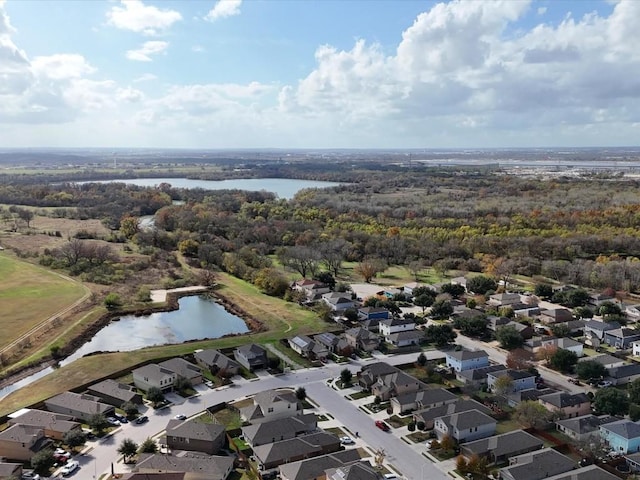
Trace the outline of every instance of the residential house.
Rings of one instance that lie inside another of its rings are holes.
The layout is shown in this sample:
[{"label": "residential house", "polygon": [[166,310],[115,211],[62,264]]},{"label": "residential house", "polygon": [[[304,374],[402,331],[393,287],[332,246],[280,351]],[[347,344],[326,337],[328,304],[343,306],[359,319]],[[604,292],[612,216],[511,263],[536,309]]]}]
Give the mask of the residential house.
[{"label": "residential house", "polygon": [[355,308],[356,302],[352,299],[350,295],[346,293],[336,292],[331,292],[329,293],[322,294],[322,300],[335,312],[342,312],[347,309],[351,308]]},{"label": "residential house", "polygon": [[227,372],[231,375],[238,375],[240,371],[240,364],[234,360],[233,360],[216,349],[207,349],[203,350],[198,350],[194,353],[194,357],[198,365],[199,365],[204,369],[206,369],[215,374],[222,371]]},{"label": "residential house", "polygon": [[411,330],[409,331],[403,331],[395,333],[390,334],[385,340],[396,347],[403,347],[419,345],[424,339],[424,332],[420,330]]},{"label": "residential house", "polygon": [[393,397],[427,388],[427,385],[414,377],[398,369],[392,373],[379,376],[377,380],[371,387],[372,394],[379,397],[382,401],[386,401]]},{"label": "residential house", "polygon": [[305,295],[308,301],[314,301],[320,299],[322,295],[331,291],[330,287],[322,282],[316,280],[302,279],[297,281],[293,284],[292,289],[303,292]]},{"label": "residential house", "polygon": [[507,368],[503,365],[490,365],[488,366],[479,368],[464,370],[456,372],[456,379],[469,386],[475,386],[479,387],[482,385],[487,383],[487,374],[492,372],[503,371]]},{"label": "residential house", "polygon": [[366,352],[370,352],[378,348],[380,343],[379,337],[375,334],[366,329],[360,327],[357,327],[346,330],[344,333],[344,338],[349,346],[356,350],[361,350]]},{"label": "residential house", "polygon": [[289,345],[295,352],[304,357],[313,360],[324,360],[329,356],[329,351],[324,344],[315,342],[313,339],[305,335],[298,335],[288,340]]},{"label": "residential house", "polygon": [[469,457],[476,456],[487,458],[490,464],[499,464],[507,461],[511,457],[542,449],[544,444],[540,439],[522,430],[516,430],[506,433],[477,440],[460,445],[462,455]]},{"label": "residential house", "polygon": [[99,398],[105,403],[121,408],[124,403],[129,402],[134,404],[141,405],[143,401],[142,397],[133,386],[124,384],[111,379],[107,379],[87,387],[87,393]]},{"label": "residential house", "polygon": [[632,342],[632,355],[636,357],[639,356],[640,356],[640,341],[634,341],[636,342]]},{"label": "residential house", "polygon": [[413,413],[414,422],[424,422],[426,431],[434,428],[434,423],[437,418],[451,415],[455,413],[460,413],[465,411],[476,410],[488,415],[492,414],[492,410],[484,405],[474,400],[468,399],[459,399],[455,401],[438,406],[431,407],[419,410]]},{"label": "residential house", "polygon": [[457,372],[485,367],[489,365],[489,355],[483,350],[478,350],[474,351],[464,349],[460,350],[455,350],[446,352],[445,357],[447,366],[451,367],[455,371]]},{"label": "residential house", "polygon": [[548,394],[557,393],[557,390],[549,388],[539,389],[533,388],[535,389],[528,389],[510,393],[506,396],[508,405],[511,407],[515,407],[521,403],[527,401],[532,401],[537,402],[540,397]]},{"label": "residential house", "polygon": [[584,357],[578,360],[578,362],[588,361],[592,361],[597,362],[603,365],[607,369],[615,368],[620,367],[626,364],[626,362],[623,358],[619,358],[611,355],[605,354],[586,357]]},{"label": "residential house", "polygon": [[574,469],[576,465],[576,461],[550,448],[538,450],[509,458],[510,465],[507,467],[500,469],[500,480],[538,480],[547,479],[552,476],[565,473]]},{"label": "residential house", "polygon": [[244,420],[253,423],[275,420],[297,415],[302,415],[302,406],[292,390],[277,390],[273,389],[257,393],[253,398],[253,404],[240,410],[241,416]]},{"label": "residential house", "polygon": [[624,314],[626,314],[626,316],[630,317],[635,320],[640,319],[640,304],[636,304],[632,305],[626,305],[623,310]]},{"label": "residential house", "polygon": [[640,450],[640,423],[625,419],[618,421],[600,425],[599,430],[601,438],[606,441],[612,450],[625,454],[639,452]]},{"label": "residential house", "polygon": [[560,338],[550,338],[542,340],[542,347],[553,346],[574,352],[579,357],[583,357],[583,344],[572,339],[565,337]]},{"label": "residential house", "polygon": [[252,424],[242,427],[243,435],[247,443],[253,447],[269,443],[290,439],[300,435],[312,433],[318,430],[317,423],[317,416],[314,414],[305,414]]},{"label": "residential house", "polygon": [[242,345],[234,350],[234,357],[237,362],[251,372],[261,369],[267,368],[268,364],[268,358],[266,349],[259,345],[252,343],[253,344]]},{"label": "residential house", "polygon": [[363,366],[358,375],[358,383],[364,390],[371,390],[372,386],[376,383],[381,376],[388,375],[400,371],[397,367],[388,364],[384,362],[376,362]]},{"label": "residential house", "polygon": [[146,392],[153,387],[157,388],[164,392],[172,391],[177,378],[177,374],[174,371],[161,367],[157,364],[148,364],[132,370],[134,384],[137,388],[145,392]]},{"label": "residential house", "polygon": [[511,305],[511,307],[515,313],[516,317],[538,317],[541,313],[541,309],[537,305],[526,303]]},{"label": "residential house", "polygon": [[256,458],[262,470],[272,469],[282,464],[301,460],[307,458],[323,455],[335,452],[341,449],[341,444],[339,438],[332,434],[325,432],[319,432],[300,436],[294,438],[258,446],[253,449]]},{"label": "residential house", "polygon": [[580,334],[584,332],[586,321],[584,320],[570,320],[572,321],[558,323],[557,325],[567,327],[570,334]]},{"label": "residential house", "polygon": [[0,462],[0,480],[8,480],[21,479],[23,472],[23,464],[19,463]]},{"label": "residential house", "polygon": [[380,307],[359,307],[358,310],[358,318],[360,321],[373,320],[385,320],[390,319],[391,315],[388,309]]},{"label": "residential house", "polygon": [[224,480],[232,473],[234,466],[234,458],[230,456],[211,456],[193,452],[189,452],[181,456],[158,454],[139,454],[138,460],[133,468],[135,473],[159,473],[186,472],[185,478],[196,480]]},{"label": "residential house", "polygon": [[168,422],[166,429],[166,443],[169,448],[173,450],[182,450],[206,453],[209,455],[214,455],[222,449],[226,442],[226,431],[224,425],[216,423],[205,423],[194,420],[181,420],[173,419]]},{"label": "residential house", "polygon": [[591,337],[596,338],[600,340],[604,340],[605,332],[612,330],[618,329],[620,328],[620,324],[616,322],[606,322],[594,320],[590,320],[585,322],[584,330],[585,336],[589,338]]},{"label": "residential house", "polygon": [[510,326],[514,328],[521,336],[524,340],[531,338],[535,334],[535,330],[532,326],[525,323],[518,322],[514,321],[511,321],[506,324],[506,326]]},{"label": "residential house", "polygon": [[459,305],[454,307],[454,312],[451,316],[452,319],[467,319],[472,320],[470,319],[486,318],[485,313],[480,310],[476,309],[469,308],[464,305]]},{"label": "residential house", "polygon": [[313,338],[315,342],[319,344],[324,346],[329,352],[339,355],[347,355],[352,353],[353,349],[348,343],[345,338],[341,336],[337,336],[334,334],[329,332],[325,332],[314,336]]},{"label": "residential house", "polygon": [[604,342],[609,345],[621,349],[628,349],[634,341],[640,340],[640,332],[634,329],[622,327],[624,328],[620,328],[611,330],[604,332]]},{"label": "residential house", "polygon": [[27,425],[16,424],[0,432],[0,457],[5,459],[25,462],[31,460],[34,454],[52,445],[52,440],[47,438],[42,427]]},{"label": "residential house", "polygon": [[424,287],[427,285],[417,282],[411,282],[406,284],[402,287],[403,291],[407,296],[412,297],[414,296],[414,290],[415,290],[420,287]]},{"label": "residential house", "polygon": [[55,440],[62,440],[65,434],[72,431],[81,431],[81,423],[73,421],[74,416],[34,409],[24,409],[21,414],[14,417],[10,416],[7,422],[9,426],[19,424],[32,426],[44,429],[44,435]]},{"label": "residential house", "polygon": [[604,302],[615,302],[615,298],[610,295],[602,293],[596,293],[589,296],[588,304],[592,306],[597,307],[601,306]]},{"label": "residential house", "polygon": [[515,304],[519,304],[521,302],[521,298],[520,294],[516,293],[499,293],[497,294],[490,295],[489,299],[487,302],[489,305],[499,307],[511,306]]},{"label": "residential house", "polygon": [[360,455],[357,449],[348,449],[329,454],[302,460],[285,464],[279,466],[279,475],[282,480],[317,480],[325,478],[325,470],[337,467],[360,461]]},{"label": "residential house", "polygon": [[354,462],[340,467],[332,468],[326,470],[326,480],[380,480],[380,475],[377,470],[373,468],[369,462],[360,461],[358,462]]},{"label": "residential house", "polygon": [[584,393],[573,394],[565,392],[558,392],[539,397],[538,402],[551,412],[556,412],[562,414],[563,418],[579,417],[591,413],[591,402],[588,396]]},{"label": "residential house", "polygon": [[553,309],[542,309],[540,312],[540,322],[547,324],[554,324],[571,321],[574,319],[573,314],[571,311],[565,308],[555,308]]},{"label": "residential house", "polygon": [[585,415],[556,421],[556,429],[576,441],[581,442],[585,441],[591,437],[599,435],[599,426],[621,420],[620,418],[608,415],[603,415],[597,416],[590,413]]},{"label": "residential house", "polygon": [[434,430],[439,440],[448,435],[459,443],[469,442],[475,440],[491,436],[495,434],[497,423],[495,419],[477,410],[470,410],[440,417],[435,419]]},{"label": "residential house", "polygon": [[640,377],[640,364],[636,363],[625,365],[618,367],[608,369],[608,375],[607,380],[611,381],[613,385],[623,385],[631,382]]},{"label": "residential house", "polygon": [[398,395],[390,399],[390,404],[395,414],[403,414],[418,409],[430,408],[456,402],[458,400],[458,396],[442,388],[429,388]]},{"label": "residential house", "polygon": [[181,377],[187,379],[193,385],[197,385],[202,384],[204,380],[201,367],[198,366],[180,357],[176,357],[161,362],[157,365],[161,367],[174,372],[177,377]]},{"label": "residential house", "polygon": [[496,333],[497,329],[510,323],[512,321],[507,317],[505,317],[492,315],[487,317],[487,328]]},{"label": "residential house", "polygon": [[112,414],[115,410],[113,406],[99,401],[99,398],[88,394],[80,394],[69,392],[64,392],[60,394],[45,400],[45,405],[50,412],[68,415],[74,418],[86,421],[90,420],[92,416],[98,413],[108,416]]},{"label": "residential house", "polygon": [[461,285],[465,287],[466,290],[467,280],[464,276],[458,276],[460,277],[455,277],[451,279],[450,283],[452,284]]},{"label": "residential house", "polygon": [[391,334],[401,332],[407,331],[411,331],[415,330],[415,321],[411,319],[398,317],[387,319],[379,322],[379,330],[380,334],[384,336],[387,341],[389,341],[388,339]]},{"label": "residential house", "polygon": [[510,369],[508,369],[501,371],[491,372],[487,374],[487,384],[490,390],[493,391],[496,380],[501,377],[506,376],[510,377],[513,383],[511,392],[506,392],[509,393],[531,389],[535,389],[535,375],[526,371],[522,371]]},{"label": "residential house", "polygon": [[579,468],[550,477],[545,478],[545,480],[619,480],[619,477],[607,471],[596,465],[590,465],[588,466]]}]

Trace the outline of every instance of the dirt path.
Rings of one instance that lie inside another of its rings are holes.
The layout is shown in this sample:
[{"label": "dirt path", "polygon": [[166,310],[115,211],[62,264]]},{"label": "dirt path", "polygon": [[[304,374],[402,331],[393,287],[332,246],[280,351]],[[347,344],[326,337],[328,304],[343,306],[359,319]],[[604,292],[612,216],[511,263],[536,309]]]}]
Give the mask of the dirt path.
[{"label": "dirt path", "polygon": [[208,287],[202,286],[192,286],[188,287],[184,287],[172,289],[167,289],[151,290],[151,302],[156,303],[166,302],[167,294],[169,293],[192,292],[204,292],[208,290]]}]

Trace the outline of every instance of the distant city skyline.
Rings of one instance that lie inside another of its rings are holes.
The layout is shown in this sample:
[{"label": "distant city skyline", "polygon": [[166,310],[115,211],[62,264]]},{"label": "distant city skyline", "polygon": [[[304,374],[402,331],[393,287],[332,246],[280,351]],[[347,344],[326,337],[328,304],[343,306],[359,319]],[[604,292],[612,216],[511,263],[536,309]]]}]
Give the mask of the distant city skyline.
[{"label": "distant city skyline", "polygon": [[621,146],[639,145],[640,123],[640,0],[466,0],[444,2],[405,0],[162,0],[88,1],[0,0],[0,147],[245,149],[278,148],[321,149],[434,149]]}]

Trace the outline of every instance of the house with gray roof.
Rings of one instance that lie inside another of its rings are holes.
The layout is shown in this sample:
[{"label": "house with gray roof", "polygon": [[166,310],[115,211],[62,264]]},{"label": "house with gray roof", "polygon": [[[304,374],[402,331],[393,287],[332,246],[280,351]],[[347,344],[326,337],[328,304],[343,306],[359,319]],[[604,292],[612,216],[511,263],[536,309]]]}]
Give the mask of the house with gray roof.
[{"label": "house with gray roof", "polygon": [[536,401],[542,396],[558,392],[557,390],[549,388],[539,389],[533,388],[510,393],[506,396],[508,405],[514,407],[521,403],[525,401]]},{"label": "house with gray roof", "polygon": [[543,339],[541,343],[543,347],[549,346],[549,345],[574,352],[579,357],[583,357],[583,345],[582,343],[567,337],[562,337],[560,338],[555,338]]},{"label": "house with gray roof", "polygon": [[462,412],[456,413],[437,418],[434,423],[434,430],[438,438],[441,439],[445,436],[448,435],[459,443],[469,442],[475,440],[491,436],[495,434],[497,423],[495,419],[477,410],[469,410]]},{"label": "house with gray roof", "polygon": [[326,472],[326,480],[379,480],[381,475],[367,462],[359,461],[361,462],[354,462],[340,467],[328,469]]},{"label": "house with gray roof", "polygon": [[487,383],[487,374],[489,373],[506,370],[505,365],[488,365],[490,366],[464,370],[456,372],[456,379],[469,386],[480,386]]},{"label": "house with gray roof", "polygon": [[511,393],[523,390],[535,389],[535,374],[525,371],[509,369],[501,371],[491,372],[487,374],[487,384],[489,389],[493,391],[496,382],[498,378],[505,376],[509,377],[512,381],[512,391],[506,393]]},{"label": "house with gray roof", "polygon": [[216,375],[221,371],[225,371],[232,375],[238,375],[240,371],[240,364],[234,360],[225,355],[221,352],[215,349],[206,349],[197,351],[194,353],[194,357],[198,365]]},{"label": "house with gray roof", "polygon": [[546,478],[544,480],[620,480],[618,476],[612,474],[598,466],[594,465],[588,465],[590,466],[583,467]]},{"label": "house with gray roof", "polygon": [[640,332],[634,329],[623,327],[611,330],[604,332],[604,342],[609,345],[618,348],[625,349],[631,348],[632,342],[640,340]]},{"label": "house with gray roof", "polygon": [[428,388],[426,384],[401,370],[397,370],[388,374],[379,376],[377,380],[371,387],[371,392],[383,401],[389,400],[394,397]]},{"label": "house with gray roof", "polygon": [[340,439],[331,433],[323,432],[319,432],[300,436],[290,439],[258,446],[253,449],[256,458],[263,470],[274,468],[282,464],[339,451],[341,447]]},{"label": "house with gray roof", "polygon": [[177,378],[177,374],[174,371],[161,367],[157,364],[152,363],[137,368],[132,371],[133,379],[135,387],[145,392],[154,387],[159,389],[163,392],[172,391]]},{"label": "house with gray roof", "polygon": [[480,403],[474,400],[468,399],[459,399],[454,402],[434,407],[419,410],[413,413],[414,422],[423,422],[425,425],[425,430],[429,430],[433,429],[435,420],[437,418],[471,410],[476,410],[488,415],[492,413],[491,409]]},{"label": "house with gray roof", "polygon": [[204,380],[201,367],[198,366],[180,357],[176,357],[163,361],[158,364],[160,367],[174,372],[177,377],[182,377],[188,380],[193,386],[202,384]]},{"label": "house with gray roof", "polygon": [[415,345],[419,345],[424,339],[424,332],[420,330],[414,330],[404,331],[399,332],[390,334],[386,339],[387,342],[397,347],[403,347]]},{"label": "house with gray roof", "polygon": [[390,399],[390,404],[395,414],[404,414],[419,409],[423,409],[435,407],[456,402],[460,397],[442,388],[427,388],[398,395]]},{"label": "house with gray roof", "polygon": [[261,369],[267,368],[268,364],[268,358],[266,349],[260,345],[254,344],[247,344],[239,347],[234,350],[234,356],[235,360],[251,372]]},{"label": "house with gray roof", "polygon": [[306,414],[257,423],[241,427],[243,435],[248,444],[254,447],[265,444],[294,438],[297,436],[314,432],[318,430],[317,423],[317,416],[314,414]]},{"label": "house with gray roof", "polygon": [[52,445],[52,440],[46,437],[43,428],[29,425],[15,424],[0,432],[0,457],[10,460],[22,461],[23,462],[28,461],[38,452]]},{"label": "house with gray roof", "polygon": [[111,379],[107,379],[87,387],[87,393],[99,398],[104,402],[120,409],[124,403],[129,402],[139,405],[142,405],[142,397],[133,386],[124,384]]},{"label": "house with gray roof", "polygon": [[617,367],[608,369],[608,375],[607,379],[612,382],[613,385],[623,385],[631,382],[640,377],[640,363],[631,363],[633,364],[624,365]]},{"label": "house with gray roof", "polygon": [[323,344],[315,341],[311,338],[305,335],[298,335],[288,340],[289,345],[295,352],[304,357],[313,360],[323,360],[327,358],[329,354],[328,348]]},{"label": "house with gray roof", "polygon": [[601,355],[589,356],[579,359],[578,362],[588,361],[592,361],[597,362],[603,365],[607,369],[618,367],[626,364],[625,359],[620,358],[607,354],[603,354]]},{"label": "house with gray roof", "polygon": [[599,432],[602,439],[608,443],[612,450],[623,454],[640,452],[640,423],[625,419],[618,421],[605,424],[599,426]]},{"label": "house with gray roof", "polygon": [[346,449],[348,450],[339,451],[329,454],[302,460],[281,465],[278,467],[281,480],[304,480],[320,478],[324,475],[326,470],[339,467],[353,462],[360,461],[360,455],[357,449]]},{"label": "house with gray roof", "polygon": [[322,294],[322,300],[335,312],[342,312],[347,309],[356,307],[356,302],[352,300],[349,294],[338,292],[330,292]]},{"label": "house with gray roof", "polygon": [[544,406],[547,410],[561,414],[565,418],[577,417],[589,414],[591,411],[591,401],[585,393],[580,393],[556,392],[538,397],[539,403]]},{"label": "house with gray roof", "polygon": [[620,329],[620,324],[616,322],[606,322],[594,320],[590,320],[585,322],[584,331],[586,338],[592,337],[596,338],[600,340],[604,340],[605,331],[606,332],[611,330]]},{"label": "house with gray roof", "polygon": [[380,377],[386,375],[399,371],[397,367],[391,365],[385,362],[373,362],[362,367],[358,375],[358,384],[364,389],[369,390]]},{"label": "house with gray roof", "polygon": [[598,416],[591,414],[556,421],[556,429],[576,441],[586,441],[588,438],[599,435],[599,426],[621,420],[620,418],[608,415],[602,415]]},{"label": "house with gray roof", "polygon": [[510,458],[510,466],[500,469],[500,480],[539,480],[546,479],[555,475],[566,473],[574,469],[576,465],[575,461],[551,448],[543,449],[516,456]]},{"label": "house with gray roof", "polygon": [[23,471],[23,467],[22,463],[18,463],[0,462],[0,479],[5,479],[9,480],[14,479],[21,479]]},{"label": "house with gray roof", "polygon": [[573,320],[573,313],[569,310],[565,308],[553,308],[551,309],[542,309],[540,312],[540,319],[543,323],[550,324],[554,324],[563,322],[567,322]]},{"label": "house with gray roof", "polygon": [[415,330],[415,322],[413,319],[400,317],[394,317],[379,321],[379,333],[387,339],[390,335],[395,333],[408,331]]},{"label": "house with gray roof", "polygon": [[510,457],[519,455],[538,450],[543,448],[543,442],[538,438],[522,430],[516,430],[502,434],[478,440],[460,445],[461,453],[468,458],[474,455],[487,458],[490,464],[499,464],[507,461]]},{"label": "house with gray roof", "polygon": [[343,337],[349,346],[350,346],[356,350],[361,350],[366,352],[370,352],[378,348],[380,343],[380,338],[374,333],[362,327],[357,327],[346,330],[343,334]]},{"label": "house with gray roof", "polygon": [[10,418],[7,423],[10,425],[15,425],[17,424],[35,426],[43,429],[45,436],[57,440],[62,440],[65,434],[71,431],[81,431],[81,423],[74,421],[72,416],[35,409],[27,409],[25,412],[18,416]]},{"label": "house with gray roof", "polygon": [[448,351],[445,354],[446,364],[456,372],[473,369],[485,367],[489,365],[489,355],[483,350],[472,350],[463,349]]},{"label": "house with gray roof", "polygon": [[181,420],[173,419],[168,422],[166,429],[166,443],[169,448],[173,450],[181,450],[205,453],[209,455],[216,455],[224,445],[226,440],[226,431],[224,426],[220,424],[203,423],[195,419],[187,420]]},{"label": "house with gray roof", "polygon": [[284,418],[296,415],[302,415],[303,411],[299,401],[291,390],[281,390],[271,389],[256,394],[253,398],[253,405],[248,406],[240,409],[241,418],[247,422],[256,423]]},{"label": "house with gray roof", "polygon": [[134,473],[175,473],[186,472],[189,479],[200,480],[225,480],[233,470],[234,464],[234,458],[230,456],[211,456],[190,452],[183,455],[144,454],[139,454],[138,460],[133,468]]},{"label": "house with gray roof", "polygon": [[87,421],[94,415],[98,413],[102,414],[106,416],[112,415],[115,409],[112,405],[101,402],[99,398],[88,394],[81,394],[70,392],[64,392],[60,394],[45,400],[45,405],[50,412],[68,415],[76,419]]}]

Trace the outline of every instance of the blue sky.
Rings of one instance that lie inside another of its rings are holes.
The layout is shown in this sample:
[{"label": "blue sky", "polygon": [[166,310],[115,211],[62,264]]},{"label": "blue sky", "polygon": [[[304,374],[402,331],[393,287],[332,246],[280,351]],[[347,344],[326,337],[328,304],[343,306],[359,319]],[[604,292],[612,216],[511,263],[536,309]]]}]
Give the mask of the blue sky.
[{"label": "blue sky", "polygon": [[0,146],[29,147],[332,148],[420,148],[637,145],[640,127],[640,2],[636,0],[607,1],[567,0],[464,0],[445,2],[402,0],[306,0],[72,1],[0,0]]}]

